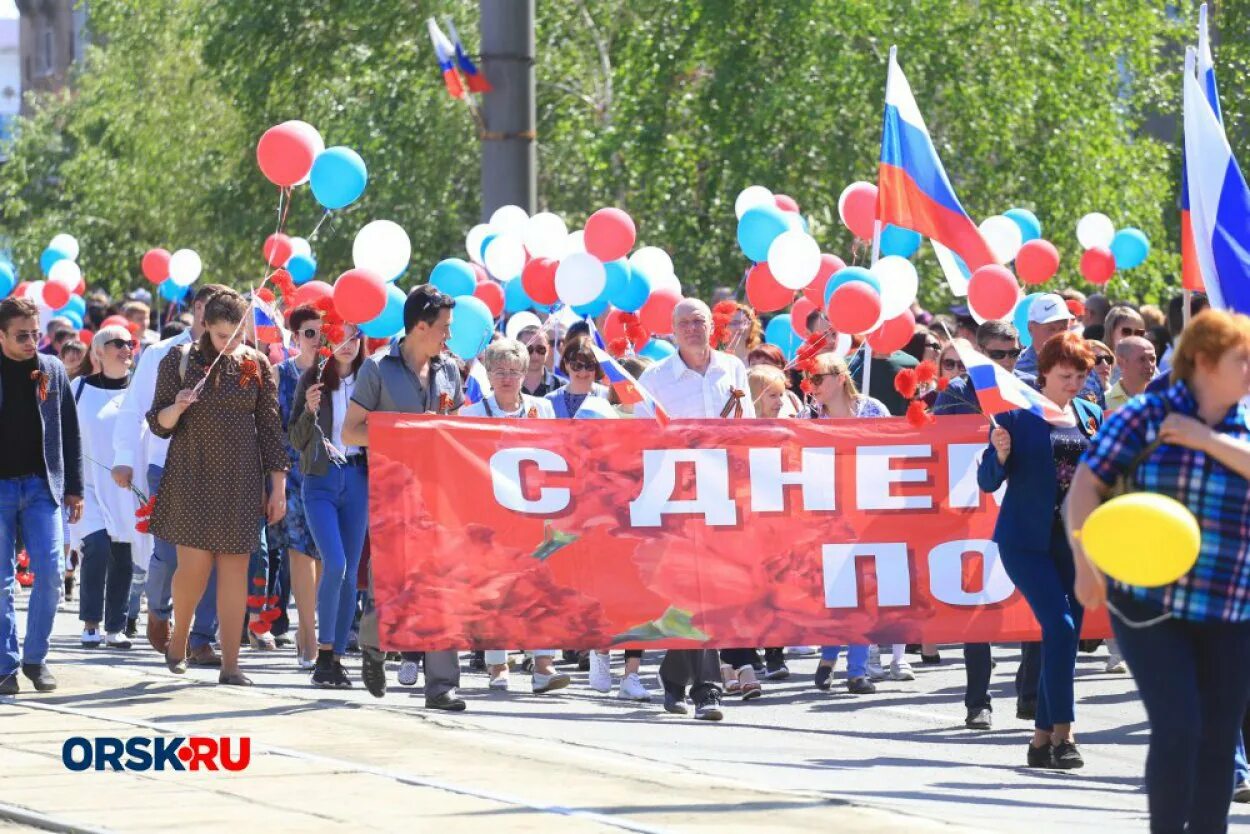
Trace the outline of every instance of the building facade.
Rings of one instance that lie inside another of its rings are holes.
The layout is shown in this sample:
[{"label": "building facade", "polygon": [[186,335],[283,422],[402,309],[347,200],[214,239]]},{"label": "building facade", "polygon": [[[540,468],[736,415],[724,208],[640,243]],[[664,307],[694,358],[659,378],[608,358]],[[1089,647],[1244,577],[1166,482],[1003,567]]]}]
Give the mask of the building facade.
[{"label": "building facade", "polygon": [[[20,92],[48,92],[60,89],[67,85],[73,65],[82,59],[86,44],[87,0],[14,0],[20,16]],[[21,113],[29,112],[29,102],[21,100]]]}]

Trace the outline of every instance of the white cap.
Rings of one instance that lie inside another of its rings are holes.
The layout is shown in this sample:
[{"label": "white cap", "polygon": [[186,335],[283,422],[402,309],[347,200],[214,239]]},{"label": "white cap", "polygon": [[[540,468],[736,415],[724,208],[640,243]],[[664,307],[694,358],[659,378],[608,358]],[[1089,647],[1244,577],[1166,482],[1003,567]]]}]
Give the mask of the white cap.
[{"label": "white cap", "polygon": [[1028,322],[1035,324],[1046,324],[1064,320],[1071,320],[1073,316],[1064,299],[1056,294],[1047,293],[1037,297],[1029,307]]}]

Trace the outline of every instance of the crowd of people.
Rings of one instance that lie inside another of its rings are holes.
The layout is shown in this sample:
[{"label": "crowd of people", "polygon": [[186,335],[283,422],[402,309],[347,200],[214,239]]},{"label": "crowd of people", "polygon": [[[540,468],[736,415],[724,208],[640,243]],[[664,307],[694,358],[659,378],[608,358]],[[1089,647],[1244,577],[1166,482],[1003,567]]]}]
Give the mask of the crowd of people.
[{"label": "crowd of people", "polygon": [[[129,650],[140,629],[174,674],[212,667],[223,685],[249,685],[239,651],[294,648],[295,664],[316,687],[352,687],[347,658],[359,652],[359,678],[371,695],[386,695],[390,662],[403,686],[423,681],[426,708],[459,712],[461,664],[487,673],[490,690],[508,691],[515,647],[478,652],[382,652],[369,590],[367,482],[370,416],[376,412],[435,413],[482,419],[647,419],[647,407],[624,404],[605,385],[589,324],[548,323],[495,339],[467,364],[445,350],[456,301],[427,284],[411,291],[403,308],[403,337],[379,342],[307,305],[286,311],[289,344],[259,336],[248,297],[212,283],[158,319],[141,296],[116,303],[96,292],[88,295],[89,344],[65,320],[43,322],[34,303],[12,297],[0,303],[0,525],[14,558],[0,560],[0,695],[16,695],[24,677],[41,693],[58,686],[48,662],[49,636],[61,596],[76,589],[84,649]],[[822,311],[810,313],[804,330],[827,336],[802,369],[764,339],[759,315],[722,287],[711,302],[683,299],[672,313],[672,353],[657,362],[629,352],[620,363],[673,418],[863,419],[905,416],[910,400],[895,383],[900,373],[926,365],[935,371],[920,396],[936,416],[981,412],[959,349],[979,352],[1075,418],[1063,427],[1021,410],[1000,415],[989,431],[976,479],[986,493],[1005,488],[994,534],[1005,568],[1041,625],[1041,641],[1022,646],[1015,715],[1034,724],[1025,760],[1030,767],[1071,770],[1085,764],[1074,733],[1076,656],[1084,610],[1111,605],[1116,639],[1108,642],[1107,673],[1134,673],[1153,731],[1146,776],[1155,831],[1216,831],[1226,824],[1229,797],[1250,803],[1250,771],[1241,741],[1250,686],[1250,487],[1250,434],[1242,401],[1250,392],[1250,318],[1210,309],[1201,294],[1140,307],[1070,290],[1035,299],[1024,335],[1006,321],[977,322],[966,307],[935,315],[916,307],[917,330],[907,346],[886,356],[866,353],[857,341],[832,334]],[[1071,534],[1103,500],[1135,488],[1162,492],[1189,506],[1203,527],[1202,551],[1192,573],[1165,589],[1137,589],[1104,579]],[[725,698],[759,699],[768,681],[790,677],[784,646],[665,651],[658,678],[664,711],[720,721]],[[812,686],[829,691],[838,657],[846,652],[846,690],[868,697],[879,680],[913,680],[909,650],[940,663],[939,646],[822,646]],[[531,691],[547,695],[571,685],[561,660],[583,663],[595,691],[614,689],[609,655],[599,647],[525,647]],[[965,726],[982,731],[992,728],[989,644],[965,644]],[[627,651],[617,697],[645,703],[655,697],[641,677],[641,651]],[[31,575],[24,639],[19,646],[14,586]]]}]

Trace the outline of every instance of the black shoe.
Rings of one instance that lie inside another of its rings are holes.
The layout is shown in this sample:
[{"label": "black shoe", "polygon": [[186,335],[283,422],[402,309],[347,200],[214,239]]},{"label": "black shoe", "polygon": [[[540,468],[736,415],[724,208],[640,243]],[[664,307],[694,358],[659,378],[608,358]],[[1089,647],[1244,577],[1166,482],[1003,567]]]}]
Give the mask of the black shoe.
[{"label": "black shoe", "polygon": [[664,694],[664,710],[669,713],[684,715],[688,713],[688,709],[685,704],[684,696],[680,696],[666,690]]},{"label": "black shoe", "polygon": [[779,660],[767,662],[765,671],[760,677],[765,680],[775,681],[788,679],[790,672],[788,667],[783,661]]},{"label": "black shoe", "polygon": [[720,707],[721,693],[714,688],[709,688],[695,703],[694,718],[698,720],[719,721],[724,717]]},{"label": "black shoe", "polygon": [[275,645],[279,647],[286,647],[292,645],[293,642],[291,637],[286,634],[278,635],[274,635]]},{"label": "black shoe", "polygon": [[1049,743],[1041,747],[1036,747],[1030,742],[1028,746],[1027,765],[1033,768],[1053,769],[1056,767],[1054,757],[1054,749]]},{"label": "black shoe", "polygon": [[1078,644],[1079,650],[1081,653],[1090,654],[1095,653],[1104,641],[1100,639],[1091,639],[1089,640],[1080,640]]},{"label": "black shoe", "polygon": [[73,591],[75,582],[72,574],[65,577],[64,586],[65,584],[65,601],[72,601],[73,597]]},{"label": "black shoe", "polygon": [[22,664],[22,673],[32,681],[37,691],[42,692],[50,692],[56,690],[58,684],[56,679],[51,673],[47,665],[42,664]]},{"label": "black shoe", "polygon": [[1037,701],[1018,701],[1017,706],[1016,717],[1020,720],[1033,721],[1036,717]]},{"label": "black shoe", "polygon": [[925,665],[939,665],[941,662],[941,658],[940,653],[935,653],[931,655],[922,654],[921,655],[921,662]]},{"label": "black shoe", "polygon": [[335,688],[351,688],[352,684],[351,680],[341,662],[336,659],[333,665],[333,671],[335,678]]},{"label": "black shoe", "polygon": [[567,665],[577,663],[579,660],[579,652],[572,650],[562,650],[560,662],[559,660],[557,665]]},{"label": "black shoe", "polygon": [[852,694],[873,694],[877,692],[875,684],[866,676],[851,677],[847,682],[848,691]]},{"label": "black shoe", "polygon": [[982,730],[989,730],[992,726],[992,711],[986,707],[982,709],[972,709],[968,710],[965,722],[965,726],[969,729]]},{"label": "black shoe", "polygon": [[137,635],[137,618],[129,618],[124,633],[127,638],[134,639]]},{"label": "black shoe", "polygon": [[447,692],[432,698],[426,698],[425,703],[425,708],[453,712],[457,712],[464,711],[467,706],[465,701],[456,697],[451,692]]},{"label": "black shoe", "polygon": [[590,668],[590,662],[589,651],[578,652],[577,663],[577,670],[580,672],[588,672]]},{"label": "black shoe", "polygon": [[376,698],[385,697],[387,686],[385,663],[385,654],[377,649],[362,647],[361,676],[367,691]]},{"label": "black shoe", "polygon": [[1084,762],[1076,744],[1070,741],[1064,741],[1053,747],[1053,767],[1063,770],[1083,768]]},{"label": "black shoe", "polygon": [[315,667],[310,678],[312,684],[319,688],[337,688],[337,678],[334,668],[333,650],[319,649]]},{"label": "black shoe", "polygon": [[905,654],[921,654],[921,644],[905,644]]},{"label": "black shoe", "polygon": [[476,651],[471,653],[471,655],[468,666],[469,670],[475,672],[484,672],[486,669],[484,657],[484,652]]},{"label": "black shoe", "polygon": [[832,666],[818,666],[815,675],[814,686],[823,691],[829,691],[832,686],[832,676],[834,670]]},{"label": "black shoe", "polygon": [[17,672],[13,672],[0,678],[0,696],[14,696],[18,694],[20,690],[19,678]]}]

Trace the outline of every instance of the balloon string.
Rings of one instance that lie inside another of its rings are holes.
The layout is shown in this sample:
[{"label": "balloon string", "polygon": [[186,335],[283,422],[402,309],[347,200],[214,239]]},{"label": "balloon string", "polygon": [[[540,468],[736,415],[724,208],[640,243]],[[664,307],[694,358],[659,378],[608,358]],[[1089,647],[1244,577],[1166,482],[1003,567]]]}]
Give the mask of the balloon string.
[{"label": "balloon string", "polygon": [[317,223],[310,234],[308,235],[307,240],[311,241],[315,239],[320,228],[330,216],[331,212],[327,209]]}]

